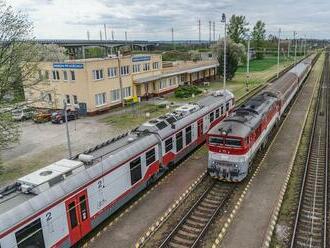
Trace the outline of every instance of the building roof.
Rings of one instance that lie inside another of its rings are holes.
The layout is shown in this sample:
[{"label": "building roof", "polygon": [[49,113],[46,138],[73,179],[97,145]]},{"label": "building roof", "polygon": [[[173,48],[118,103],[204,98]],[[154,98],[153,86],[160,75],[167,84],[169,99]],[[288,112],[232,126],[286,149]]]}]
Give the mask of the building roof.
[{"label": "building roof", "polygon": [[200,62],[188,62],[180,64],[176,66],[171,67],[162,69],[162,74],[158,75],[140,78],[134,80],[134,83],[139,84],[140,84],[156,80],[185,73],[193,73],[212,68],[219,66],[219,63],[216,61],[204,61]]}]

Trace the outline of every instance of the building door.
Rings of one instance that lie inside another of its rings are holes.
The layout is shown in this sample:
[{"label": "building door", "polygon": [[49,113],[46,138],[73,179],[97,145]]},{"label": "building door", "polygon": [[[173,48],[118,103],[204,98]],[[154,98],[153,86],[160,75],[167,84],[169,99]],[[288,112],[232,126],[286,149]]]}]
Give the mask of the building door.
[{"label": "building door", "polygon": [[79,115],[85,116],[86,114],[87,116],[87,104],[85,103],[79,102]]},{"label": "building door", "polygon": [[142,86],[138,85],[136,87],[136,94],[137,96],[141,96],[141,87]]},{"label": "building door", "polygon": [[87,191],[85,190],[81,192],[73,197],[66,201],[67,220],[68,220],[69,233],[71,244],[75,244],[77,242],[85,235],[91,230],[91,226],[89,213],[88,204]]}]

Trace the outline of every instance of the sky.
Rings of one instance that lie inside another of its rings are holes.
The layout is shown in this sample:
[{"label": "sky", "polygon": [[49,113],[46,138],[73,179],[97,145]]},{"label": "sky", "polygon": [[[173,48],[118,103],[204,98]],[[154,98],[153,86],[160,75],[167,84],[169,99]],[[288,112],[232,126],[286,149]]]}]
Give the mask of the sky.
[{"label": "sky", "polygon": [[126,31],[128,40],[171,40],[171,29],[173,28],[174,40],[185,39],[198,40],[198,20],[201,21],[202,40],[209,40],[209,21],[215,22],[215,34],[216,38],[223,35],[224,25],[220,21],[222,12],[229,17],[233,14],[246,16],[251,30],[258,19],[266,23],[267,34],[277,34],[279,29],[283,30],[280,37],[292,38],[293,31],[297,31],[299,37],[316,38],[325,39],[330,38],[330,0],[278,0],[274,1],[260,0],[130,0],[5,0],[7,4],[28,15],[34,26],[34,37],[41,39],[87,39],[87,31],[92,39],[100,39],[100,30],[103,40],[105,35],[104,24],[106,24],[107,39],[111,39],[113,34],[115,39],[124,39]]}]

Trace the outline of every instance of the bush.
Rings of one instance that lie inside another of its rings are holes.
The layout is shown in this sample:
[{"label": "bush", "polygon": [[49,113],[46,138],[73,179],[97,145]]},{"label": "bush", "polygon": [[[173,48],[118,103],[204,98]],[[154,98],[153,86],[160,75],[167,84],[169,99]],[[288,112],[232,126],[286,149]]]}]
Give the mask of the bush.
[{"label": "bush", "polygon": [[189,85],[187,86],[181,86],[176,89],[175,93],[175,97],[180,98],[187,98],[192,96],[192,94],[193,94],[197,95],[202,93],[202,90],[197,87],[198,86]]}]

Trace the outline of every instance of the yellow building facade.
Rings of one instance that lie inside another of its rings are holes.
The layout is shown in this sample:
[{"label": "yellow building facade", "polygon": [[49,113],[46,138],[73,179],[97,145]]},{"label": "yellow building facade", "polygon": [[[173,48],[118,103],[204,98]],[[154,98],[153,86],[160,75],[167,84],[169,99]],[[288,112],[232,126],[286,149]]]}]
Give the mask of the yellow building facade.
[{"label": "yellow building facade", "polygon": [[204,80],[209,79],[215,76],[217,64],[216,62],[207,61],[202,63],[187,62],[180,65],[174,65],[167,68],[162,68],[162,60],[161,55],[156,54],[146,55],[135,55],[67,61],[59,63],[45,62],[40,63],[37,77],[41,80],[39,83],[32,87],[25,88],[25,97],[27,101],[32,102],[36,108],[62,109],[65,102],[69,108],[79,108],[81,112],[91,114],[105,111],[120,105],[126,100],[136,97],[140,99],[147,98],[156,95],[160,95],[172,91],[181,84],[187,84]]}]

